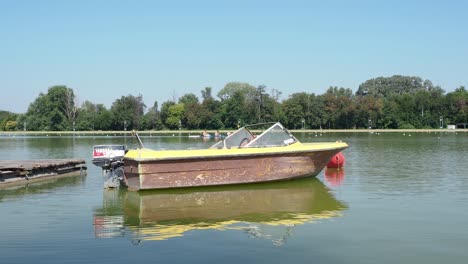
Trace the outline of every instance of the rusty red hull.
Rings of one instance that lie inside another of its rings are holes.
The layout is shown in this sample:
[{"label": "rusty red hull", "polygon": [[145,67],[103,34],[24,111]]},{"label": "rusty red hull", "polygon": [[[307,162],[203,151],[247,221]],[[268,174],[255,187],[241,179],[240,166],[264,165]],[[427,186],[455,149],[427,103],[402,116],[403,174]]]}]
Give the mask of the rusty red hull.
[{"label": "rusty red hull", "polygon": [[251,156],[241,156],[202,158],[190,159],[164,160],[144,160],[140,161],[132,159],[124,159],[125,183],[130,190],[159,189],[237,184],[278,181],[317,175],[322,170],[333,155],[341,150],[334,149],[325,151],[303,153],[279,154]]}]

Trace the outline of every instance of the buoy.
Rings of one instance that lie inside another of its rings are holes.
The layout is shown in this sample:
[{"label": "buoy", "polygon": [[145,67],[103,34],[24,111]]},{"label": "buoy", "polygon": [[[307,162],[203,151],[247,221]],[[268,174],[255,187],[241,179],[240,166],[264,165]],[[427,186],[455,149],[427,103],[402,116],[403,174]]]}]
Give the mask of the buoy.
[{"label": "buoy", "polygon": [[344,166],[345,159],[344,155],[340,152],[336,154],[330,159],[330,160],[327,165],[327,168],[340,168]]}]

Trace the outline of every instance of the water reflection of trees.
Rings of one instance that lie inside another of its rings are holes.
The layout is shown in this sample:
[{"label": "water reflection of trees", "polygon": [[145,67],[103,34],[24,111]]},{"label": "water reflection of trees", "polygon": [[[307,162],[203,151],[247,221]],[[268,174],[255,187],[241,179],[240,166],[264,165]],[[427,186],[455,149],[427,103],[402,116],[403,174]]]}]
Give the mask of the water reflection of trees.
[{"label": "water reflection of trees", "polygon": [[359,187],[366,192],[393,195],[417,193],[424,193],[445,192],[449,189],[462,193],[468,186],[468,179],[465,168],[462,164],[466,163],[466,150],[463,146],[468,143],[468,138],[464,135],[445,133],[405,133],[389,133],[357,135],[346,140],[353,148],[345,153],[348,165],[345,171],[359,181]]}]

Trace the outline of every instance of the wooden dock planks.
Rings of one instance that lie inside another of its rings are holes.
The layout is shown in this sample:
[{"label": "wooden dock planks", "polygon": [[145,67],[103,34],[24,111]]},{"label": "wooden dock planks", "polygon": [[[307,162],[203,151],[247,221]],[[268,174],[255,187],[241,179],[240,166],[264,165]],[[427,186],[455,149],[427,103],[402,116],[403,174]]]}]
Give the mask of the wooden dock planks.
[{"label": "wooden dock planks", "polygon": [[43,180],[53,178],[69,176],[81,174],[86,174],[87,169],[85,161],[82,159],[38,159],[36,160],[0,160],[0,188],[7,186],[18,184],[23,184],[32,181]]}]

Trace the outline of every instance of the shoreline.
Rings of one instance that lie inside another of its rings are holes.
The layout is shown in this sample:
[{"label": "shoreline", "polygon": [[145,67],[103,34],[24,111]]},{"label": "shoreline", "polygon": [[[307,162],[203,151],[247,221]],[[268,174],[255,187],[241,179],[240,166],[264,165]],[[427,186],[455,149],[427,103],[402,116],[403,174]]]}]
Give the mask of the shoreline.
[{"label": "shoreline", "polygon": [[[297,129],[295,130],[288,130],[292,133],[409,133],[460,133],[467,133],[468,129]],[[126,136],[132,136],[130,131],[0,131],[0,136]],[[142,136],[146,136],[170,134],[174,135],[179,134],[196,135],[200,135],[204,130],[156,130],[152,131],[135,131]],[[227,132],[232,132],[236,130],[219,130],[220,133],[224,134]],[[214,133],[214,129],[213,131],[208,131],[208,133]]]}]

